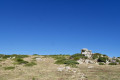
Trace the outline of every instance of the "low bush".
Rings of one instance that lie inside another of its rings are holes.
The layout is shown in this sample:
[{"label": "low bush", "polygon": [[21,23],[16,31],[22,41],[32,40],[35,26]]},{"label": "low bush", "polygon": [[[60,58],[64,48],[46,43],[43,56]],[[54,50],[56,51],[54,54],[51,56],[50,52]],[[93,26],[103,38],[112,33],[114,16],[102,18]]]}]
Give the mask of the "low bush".
[{"label": "low bush", "polygon": [[117,63],[109,63],[109,65],[117,65]]},{"label": "low bush", "polygon": [[105,54],[103,54],[104,57],[109,57]]},{"label": "low bush", "polygon": [[106,57],[99,57],[98,60],[98,62],[107,62],[105,61],[109,59]]},{"label": "low bush", "polygon": [[32,54],[35,55],[39,55],[37,54]]},{"label": "low bush", "polygon": [[74,60],[67,60],[63,63],[67,65],[66,66],[76,67],[76,64],[80,64]]},{"label": "low bush", "polygon": [[22,60],[24,59],[19,58],[17,59],[16,60],[17,64],[26,64],[30,62],[27,61]]},{"label": "low bush", "polygon": [[4,55],[5,54],[0,54],[0,58],[2,58]]},{"label": "low bush", "polygon": [[79,58],[83,59],[87,59],[87,57],[83,54],[77,53],[72,55],[71,54],[70,59],[77,60],[81,59]]},{"label": "low bush", "polygon": [[93,60],[94,59],[99,59],[97,58],[101,57],[102,54],[98,53],[96,53],[92,55]]},{"label": "low bush", "polygon": [[100,62],[99,65],[106,65],[104,63]]},{"label": "low bush", "polygon": [[10,55],[10,57],[20,58],[24,58],[29,56],[27,55],[21,55],[14,54]]},{"label": "low bush", "polygon": [[33,80],[35,80],[34,76],[32,79]]},{"label": "low bush", "polygon": [[0,54],[0,58],[1,58],[5,59],[14,57],[17,58],[24,58],[29,56],[27,55],[19,55],[15,54],[9,55]]},{"label": "low bush", "polygon": [[66,60],[67,59],[60,59],[56,61],[55,64],[64,64]]},{"label": "low bush", "polygon": [[3,61],[1,58],[0,61]]},{"label": "low bush", "polygon": [[77,63],[78,65],[79,63],[77,61],[68,59],[60,59],[56,61],[55,64],[65,64],[66,66],[70,66],[75,67]]},{"label": "low bush", "polygon": [[37,65],[35,62],[31,62],[24,65],[27,66],[29,67],[32,66]]},{"label": "low bush", "polygon": [[120,60],[118,59],[116,59],[116,62],[120,62]]},{"label": "low bush", "polygon": [[16,68],[11,66],[9,67],[4,67],[5,70],[9,70],[14,69]]}]

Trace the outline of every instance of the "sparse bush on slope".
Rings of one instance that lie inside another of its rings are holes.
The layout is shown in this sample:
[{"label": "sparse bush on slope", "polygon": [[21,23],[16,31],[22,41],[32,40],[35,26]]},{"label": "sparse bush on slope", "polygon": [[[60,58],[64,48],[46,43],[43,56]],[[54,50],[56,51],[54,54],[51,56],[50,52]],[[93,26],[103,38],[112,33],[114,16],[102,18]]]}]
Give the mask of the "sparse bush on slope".
[{"label": "sparse bush on slope", "polygon": [[113,62],[109,63],[109,65],[117,65],[117,63],[111,63]]},{"label": "sparse bush on slope", "polygon": [[68,59],[60,59],[56,61],[55,64],[65,64],[67,66],[75,67],[77,63],[78,65],[79,63],[77,61]]},{"label": "sparse bush on slope", "polygon": [[9,67],[4,67],[5,70],[8,70],[15,69],[15,67],[11,66]]},{"label": "sparse bush on slope", "polygon": [[22,60],[24,59],[19,58],[15,60],[17,63],[18,64],[26,64],[30,62],[26,61]]},{"label": "sparse bush on slope", "polygon": [[63,63],[67,65],[67,66],[76,67],[76,64],[80,64],[74,60],[67,60]]},{"label": "sparse bush on slope", "polygon": [[0,58],[6,59],[9,58],[14,58],[12,57],[19,58],[24,58],[29,56],[27,55],[19,55],[15,54],[9,55],[0,54]]},{"label": "sparse bush on slope", "polygon": [[107,59],[108,61],[108,58],[106,57],[99,57],[98,60],[98,62],[105,62],[105,64]]},{"label": "sparse bush on slope", "polygon": [[106,65],[104,63],[100,62],[99,61],[99,65]]},{"label": "sparse bush on slope", "polygon": [[67,66],[72,66],[73,67],[77,65],[75,64],[80,64],[76,61],[69,58],[71,57],[68,55],[52,55],[50,56],[56,60],[55,64],[65,64]]},{"label": "sparse bush on slope", "polygon": [[70,56],[70,59],[77,60],[81,59],[79,58],[83,59],[87,59],[87,58],[84,54],[76,53],[78,54],[74,54]]},{"label": "sparse bush on slope", "polygon": [[35,56],[40,54],[33,54]]},{"label": "sparse bush on slope", "polygon": [[38,65],[34,62],[30,62],[22,60],[24,59],[19,58],[15,60],[17,64],[25,64],[25,66],[31,66]]},{"label": "sparse bush on slope", "polygon": [[36,65],[38,65],[34,62],[30,62],[24,65],[30,67]]},{"label": "sparse bush on slope", "polygon": [[94,59],[97,59],[103,55],[99,53],[96,53],[92,55],[93,60]]}]

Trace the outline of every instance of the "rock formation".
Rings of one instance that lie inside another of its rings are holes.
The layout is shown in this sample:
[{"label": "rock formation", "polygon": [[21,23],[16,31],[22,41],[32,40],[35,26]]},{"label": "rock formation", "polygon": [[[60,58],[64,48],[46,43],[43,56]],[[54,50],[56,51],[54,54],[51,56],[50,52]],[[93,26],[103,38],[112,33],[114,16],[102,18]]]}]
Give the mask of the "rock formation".
[{"label": "rock formation", "polygon": [[92,57],[92,51],[85,48],[84,47],[81,51],[81,54],[83,54],[89,58]]}]

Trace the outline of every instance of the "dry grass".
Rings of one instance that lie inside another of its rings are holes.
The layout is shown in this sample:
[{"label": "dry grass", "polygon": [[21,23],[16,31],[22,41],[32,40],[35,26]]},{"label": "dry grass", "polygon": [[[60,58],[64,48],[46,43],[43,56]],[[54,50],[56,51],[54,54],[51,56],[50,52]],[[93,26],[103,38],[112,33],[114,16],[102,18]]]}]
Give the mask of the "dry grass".
[{"label": "dry grass", "polygon": [[[54,59],[49,57],[43,58],[42,59],[42,60],[37,61],[33,60],[34,58],[35,57],[43,57],[41,56],[36,55],[36,56],[31,56],[24,59],[25,60],[30,62],[33,61],[34,61],[38,64],[31,67],[26,67],[23,65],[16,65],[12,64],[15,62],[12,60],[5,60],[0,62],[0,80],[82,80],[81,77],[81,73],[82,74],[84,73],[86,78],[84,79],[83,80],[120,80],[120,66],[118,65],[113,66],[107,65],[109,66],[105,65],[88,65],[84,64],[82,65],[78,65],[78,68],[72,68],[72,70],[76,70],[78,71],[74,73],[71,71],[64,71],[60,72],[56,69],[59,67],[64,67],[64,65],[60,65],[54,64],[55,60]],[[4,70],[4,67],[8,67],[10,66],[14,66],[15,68],[16,69],[8,70]],[[95,66],[92,68],[87,68],[90,66]]]}]

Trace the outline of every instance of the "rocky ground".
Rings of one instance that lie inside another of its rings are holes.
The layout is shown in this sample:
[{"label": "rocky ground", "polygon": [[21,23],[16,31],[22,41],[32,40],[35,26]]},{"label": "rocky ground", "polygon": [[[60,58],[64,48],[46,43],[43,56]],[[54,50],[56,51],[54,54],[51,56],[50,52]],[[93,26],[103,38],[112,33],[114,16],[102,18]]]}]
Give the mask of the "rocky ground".
[{"label": "rocky ground", "polygon": [[[23,59],[27,61],[31,62],[29,61],[33,61],[38,64],[36,65],[28,67],[23,65],[25,64],[20,65],[16,65],[12,59],[8,59],[1,61],[0,62],[0,80],[120,80],[120,65],[105,65],[89,64],[80,64],[76,65],[79,67],[75,68],[72,68],[68,66],[62,65],[53,64],[55,63],[55,60],[53,58],[41,56],[35,55],[37,56],[30,56],[26,58]],[[5,67],[9,67],[12,66],[16,68],[7,70],[6,71]]]}]

